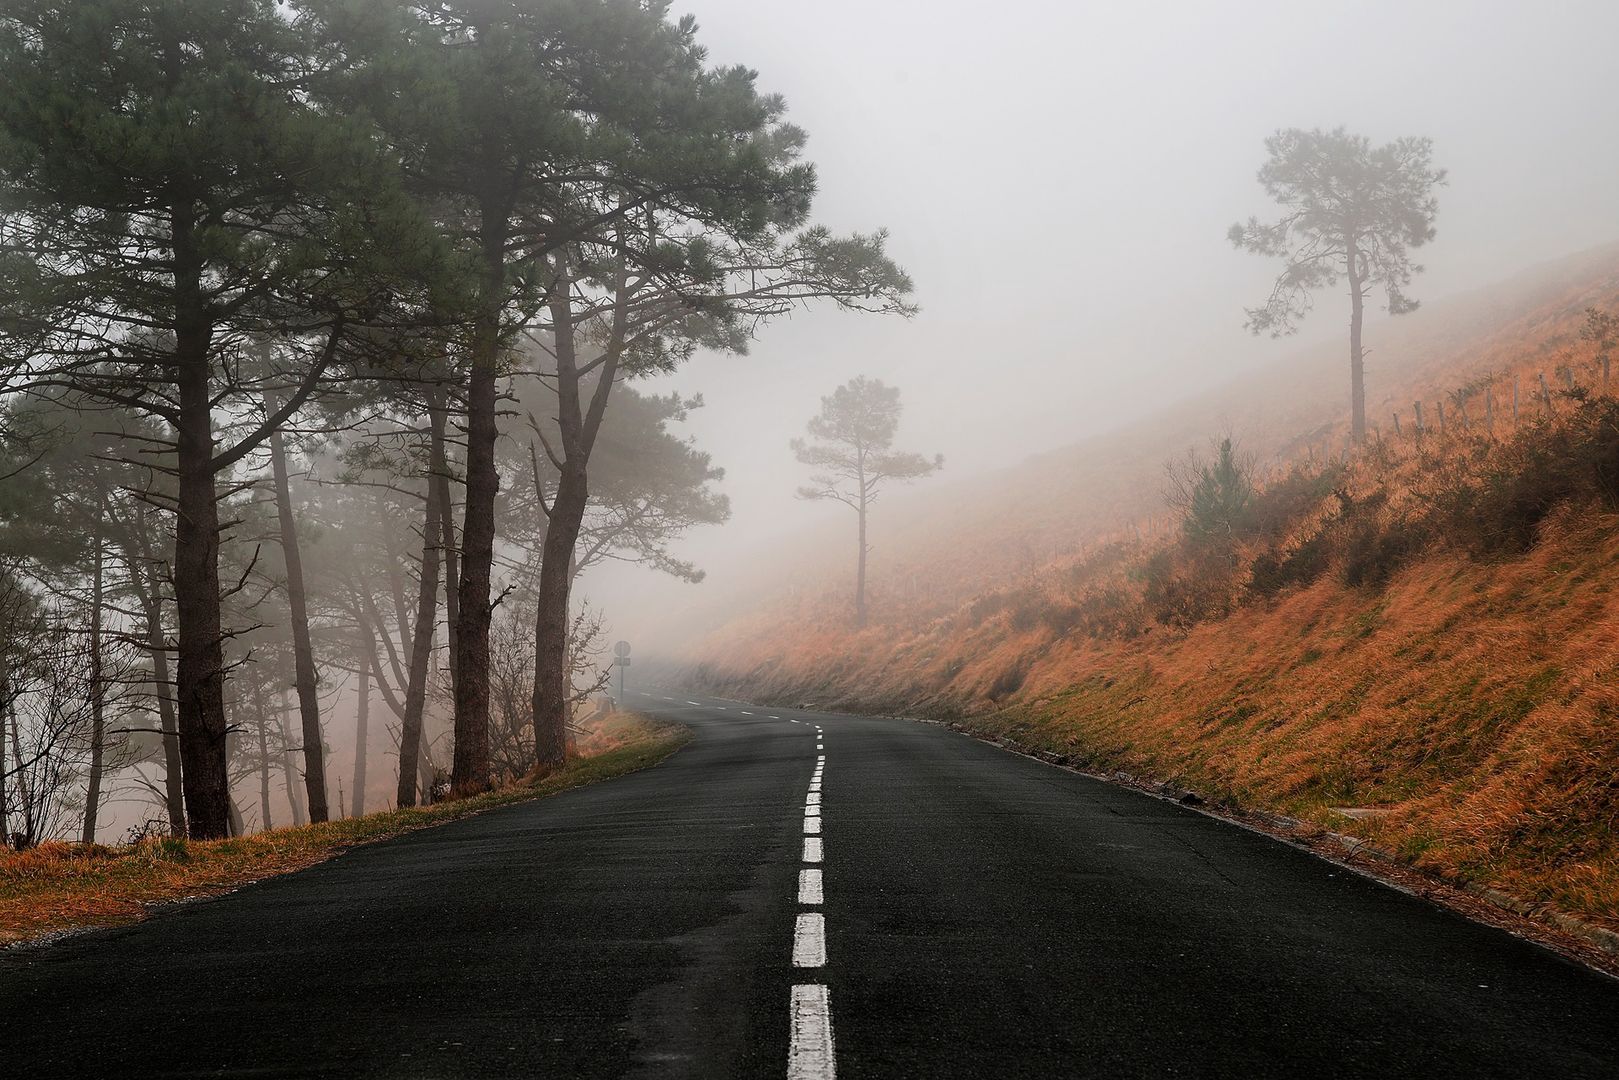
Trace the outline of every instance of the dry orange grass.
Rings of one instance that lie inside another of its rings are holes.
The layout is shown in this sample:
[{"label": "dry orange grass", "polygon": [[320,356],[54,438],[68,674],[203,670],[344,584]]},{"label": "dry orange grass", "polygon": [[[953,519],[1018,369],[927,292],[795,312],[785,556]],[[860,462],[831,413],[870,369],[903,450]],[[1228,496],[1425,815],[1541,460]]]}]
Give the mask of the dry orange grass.
[{"label": "dry orange grass", "polygon": [[410,809],[398,809],[316,825],[279,829],[228,840],[206,841],[160,838],[125,846],[48,843],[23,852],[0,851],[0,946],[78,927],[116,924],[138,919],[154,904],[220,893],[263,878],[300,869],[326,859],[347,848],[476,813],[495,806],[547,796],[654,764],[683,744],[689,731],[616,717],[602,738],[614,745],[594,748],[549,776],[466,799]]},{"label": "dry orange grass", "polygon": [[[1067,553],[1009,578],[967,569],[975,560],[1004,569],[1007,559],[982,547],[1014,545],[1012,520],[937,530],[912,553],[920,585],[882,597],[883,622],[853,632],[843,588],[831,584],[727,627],[702,650],[726,663],[694,669],[708,684],[747,696],[955,719],[1100,769],[1120,769],[1174,782],[1237,806],[1279,812],[1375,839],[1429,872],[1490,887],[1619,929],[1619,527],[1619,516],[1567,505],[1541,524],[1527,553],[1478,556],[1431,536],[1378,587],[1348,587],[1336,571],[1268,599],[1244,593],[1252,579],[1236,573],[1220,614],[1173,631],[1141,615],[1143,566],[1177,541],[1164,527],[1076,532]],[[1458,350],[1420,366],[1387,400],[1403,400],[1404,437],[1384,418],[1381,446],[1342,466],[1341,489],[1358,499],[1385,498],[1384,521],[1417,514],[1496,453],[1483,435],[1483,397],[1469,399],[1463,428],[1450,392],[1465,384],[1495,389],[1495,440],[1543,438],[1538,375],[1545,372],[1559,416],[1572,410],[1556,369],[1570,365],[1583,385],[1600,389],[1593,349],[1578,337],[1586,305],[1617,306],[1612,260],[1590,279],[1561,285],[1484,342],[1457,329]],[[1293,461],[1342,445],[1346,428],[1336,421],[1292,442],[1273,429],[1261,441],[1279,448],[1277,476]],[[1295,517],[1283,549],[1319,534],[1325,509]],[[1411,399],[1424,399],[1428,435],[1410,437]],[[1334,806],[1373,806],[1386,816],[1349,821]],[[1520,386],[1521,426],[1511,423],[1512,380]],[[1433,431],[1443,396],[1450,431]],[[953,546],[930,572],[926,558]]]}]

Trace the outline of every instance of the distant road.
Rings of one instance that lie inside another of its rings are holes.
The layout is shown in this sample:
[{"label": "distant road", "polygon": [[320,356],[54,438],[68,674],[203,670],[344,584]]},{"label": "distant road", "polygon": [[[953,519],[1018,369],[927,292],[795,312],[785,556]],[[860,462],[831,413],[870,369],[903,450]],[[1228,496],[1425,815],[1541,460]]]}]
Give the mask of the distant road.
[{"label": "distant road", "polygon": [[695,727],[698,738],[658,768],[354,850],[313,869],[165,912],[143,924],[0,955],[0,1074],[8,1077],[832,1077],[1607,1077],[1619,1076],[1619,984],[1499,931],[1471,923],[1287,846],[1174,805],[1037,763],[934,726],[742,705],[662,692],[631,704]]}]

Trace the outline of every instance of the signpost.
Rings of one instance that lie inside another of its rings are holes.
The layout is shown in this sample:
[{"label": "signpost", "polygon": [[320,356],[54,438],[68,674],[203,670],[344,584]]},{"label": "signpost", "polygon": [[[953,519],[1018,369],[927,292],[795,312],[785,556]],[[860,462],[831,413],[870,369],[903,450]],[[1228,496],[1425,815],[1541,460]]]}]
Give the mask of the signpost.
[{"label": "signpost", "polygon": [[615,664],[619,669],[619,676],[620,688],[619,703],[621,710],[625,705],[625,670],[631,663],[631,647],[629,641],[621,640],[616,643],[614,648],[615,656]]}]

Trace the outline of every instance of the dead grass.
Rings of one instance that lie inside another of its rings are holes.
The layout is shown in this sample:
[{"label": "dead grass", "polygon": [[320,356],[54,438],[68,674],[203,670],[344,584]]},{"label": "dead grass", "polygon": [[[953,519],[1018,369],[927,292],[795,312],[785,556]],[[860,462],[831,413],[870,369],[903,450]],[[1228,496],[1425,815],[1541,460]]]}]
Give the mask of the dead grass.
[{"label": "dead grass", "polygon": [[501,805],[541,798],[654,765],[683,745],[691,737],[688,729],[638,720],[613,722],[562,770],[463,800],[369,814],[360,817],[215,841],[157,838],[126,846],[50,843],[22,852],[0,852],[0,947],[67,929],[118,924],[141,918],[152,905],[223,892],[250,882],[314,865],[348,848],[461,818]]},{"label": "dead grass", "polygon": [[[1433,426],[1438,398],[1468,383],[1467,428],[1449,399],[1449,430],[1416,437],[1391,435],[1352,462],[1285,456],[1269,479],[1282,510],[1256,537],[1201,563],[1173,528],[1076,537],[1069,553],[939,613],[891,599],[879,623],[851,631],[840,593],[801,592],[790,610],[767,611],[725,630],[705,650],[729,663],[692,669],[697,682],[735,695],[952,720],[1099,771],[1120,770],[1173,783],[1235,807],[1279,813],[1375,841],[1429,875],[1485,887],[1619,931],[1619,488],[1612,461],[1615,405],[1557,394],[1559,366],[1571,366],[1587,388],[1599,383],[1595,358],[1577,334],[1585,303],[1615,304],[1612,274],[1515,322],[1495,339],[1411,380]],[[977,533],[943,531],[932,542],[957,545],[957,564],[980,553]],[[1387,815],[1354,821],[1333,813],[1332,806],[1381,807]],[[1494,392],[1494,438],[1484,432],[1483,386]],[[1543,370],[1554,394],[1549,414],[1537,388]],[[1512,383],[1520,387],[1519,422],[1511,420]],[[1316,446],[1342,441],[1316,431]]]}]

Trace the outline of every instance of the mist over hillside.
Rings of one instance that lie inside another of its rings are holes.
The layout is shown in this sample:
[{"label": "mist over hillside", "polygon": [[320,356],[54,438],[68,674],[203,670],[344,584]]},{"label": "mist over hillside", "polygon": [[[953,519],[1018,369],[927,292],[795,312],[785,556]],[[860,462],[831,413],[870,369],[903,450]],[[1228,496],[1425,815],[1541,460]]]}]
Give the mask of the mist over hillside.
[{"label": "mist over hillside", "polygon": [[[1236,376],[1213,391],[1170,402],[1153,414],[1028,458],[1016,466],[962,475],[949,469],[924,485],[893,489],[873,516],[871,562],[875,620],[884,619],[882,598],[903,598],[903,617],[943,614],[985,591],[1033,573],[1114,533],[1165,527],[1164,474],[1166,463],[1229,432],[1262,470],[1302,458],[1342,454],[1349,442],[1344,350],[1337,340],[1297,349],[1260,369]],[[1434,402],[1472,380],[1522,363],[1527,355],[1553,356],[1578,338],[1572,318],[1619,295],[1619,245],[1607,244],[1526,269],[1490,286],[1424,303],[1415,314],[1370,323],[1368,413],[1377,432],[1391,434],[1395,411],[1410,425],[1414,400],[1426,399],[1432,424]],[[627,595],[612,612],[654,654],[674,661],[704,658],[705,636],[731,623],[829,613],[845,603],[853,582],[853,524],[831,507],[822,525],[753,549],[702,586],[681,591],[681,603],[644,611]]]}]

